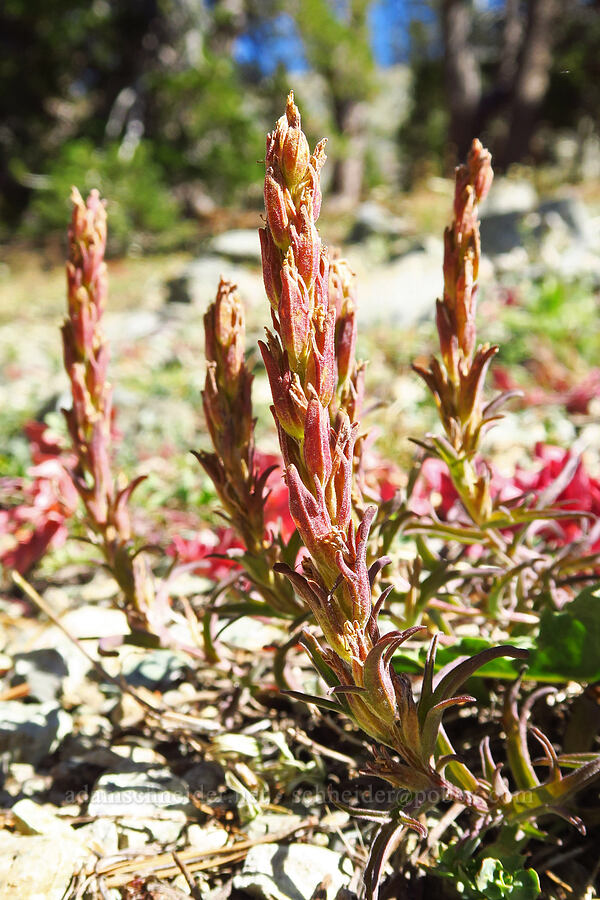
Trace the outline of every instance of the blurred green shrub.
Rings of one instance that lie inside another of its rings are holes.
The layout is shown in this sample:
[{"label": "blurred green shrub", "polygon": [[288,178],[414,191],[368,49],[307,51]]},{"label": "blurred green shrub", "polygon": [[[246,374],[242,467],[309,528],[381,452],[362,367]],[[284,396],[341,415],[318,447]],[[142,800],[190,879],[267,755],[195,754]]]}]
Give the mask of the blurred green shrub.
[{"label": "blurred green shrub", "polygon": [[442,60],[431,50],[428,29],[421,22],[412,22],[411,27],[411,93],[408,114],[398,133],[399,146],[403,167],[404,188],[408,188],[428,175],[445,175],[448,150],[447,140],[449,115],[445,98]]},{"label": "blurred green shrub", "polygon": [[112,255],[143,248],[144,234],[159,234],[175,226],[179,210],[166,185],[162,169],[155,160],[152,144],[145,141],[140,142],[129,160],[119,153],[121,145],[115,142],[96,148],[89,139],[81,139],[64,144],[48,170],[46,185],[35,194],[22,227],[23,233],[29,237],[37,237],[63,228],[68,218],[70,187],[75,184],[85,194],[95,187],[107,198],[110,217],[109,245]]},{"label": "blurred green shrub", "polygon": [[257,161],[264,156],[263,122],[253,93],[245,89],[231,59],[207,57],[202,64],[174,72],[155,74],[150,90],[155,99],[157,126],[154,130],[154,144],[156,155],[172,183],[200,180],[216,202],[223,206],[230,203],[251,185],[259,182]]}]

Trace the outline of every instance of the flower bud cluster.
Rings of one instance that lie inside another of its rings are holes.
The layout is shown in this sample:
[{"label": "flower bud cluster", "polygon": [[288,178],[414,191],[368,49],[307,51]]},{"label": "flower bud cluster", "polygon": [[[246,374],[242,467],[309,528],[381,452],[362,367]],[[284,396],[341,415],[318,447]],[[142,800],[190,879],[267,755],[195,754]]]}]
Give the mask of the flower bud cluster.
[{"label": "flower bud cluster", "polygon": [[320,171],[325,159],[323,142],[311,153],[301,128],[300,115],[290,93],[285,113],[267,139],[265,186],[266,225],[260,232],[265,287],[271,303],[273,326],[260,346],[270,383],[290,499],[290,512],[324,584],[341,582],[334,593],[344,619],[357,620],[363,628],[369,616],[371,590],[366,573],[366,544],[357,544],[352,517],[353,464],[357,427],[339,399],[355,368],[355,291],[351,270],[338,260],[331,267],[328,252],[322,245],[316,225],[321,203]]},{"label": "flower bud cluster", "polygon": [[230,517],[249,551],[254,552],[264,547],[264,478],[260,483],[254,460],[254,426],[251,402],[252,377],[245,364],[245,324],[243,307],[234,284],[221,279],[215,300],[209,307],[204,317],[205,345],[207,372],[202,398],[205,416],[214,451],[214,453],[198,452],[197,457],[213,481],[225,510]]},{"label": "flower bud cluster", "polygon": [[459,362],[467,363],[471,360],[475,349],[476,333],[475,312],[480,250],[479,224],[477,217],[478,204],[487,196],[493,177],[490,154],[476,138],[472,144],[466,164],[457,167],[455,182],[454,217],[452,225],[445,230],[444,241],[444,291],[443,300],[438,302],[437,321],[443,360],[451,380],[457,380]]},{"label": "flower bud cluster", "polygon": [[267,482],[273,466],[260,472],[255,459],[254,428],[251,395],[253,377],[245,364],[245,320],[244,309],[234,284],[221,278],[215,300],[209,307],[204,317],[205,347],[207,370],[202,398],[205,417],[214,452],[198,451],[195,455],[213,482],[225,513],[245,546],[246,554],[241,560],[252,583],[264,600],[278,611],[296,617],[299,611],[291,586],[283,577],[273,572],[273,565],[278,559],[277,546],[266,532],[264,509],[268,497]]}]

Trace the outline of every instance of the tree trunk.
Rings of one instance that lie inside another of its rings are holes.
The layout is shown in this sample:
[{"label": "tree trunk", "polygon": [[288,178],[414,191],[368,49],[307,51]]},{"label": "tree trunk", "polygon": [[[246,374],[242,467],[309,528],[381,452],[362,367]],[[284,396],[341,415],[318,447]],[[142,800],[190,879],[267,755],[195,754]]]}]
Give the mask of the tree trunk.
[{"label": "tree trunk", "polygon": [[338,134],[343,135],[344,147],[335,162],[332,177],[332,191],[335,196],[333,201],[343,208],[350,208],[357,205],[360,200],[363,182],[367,141],[366,128],[366,109],[364,103],[348,99],[341,101],[334,97],[333,102],[334,117]]},{"label": "tree trunk", "polygon": [[531,139],[537,124],[537,115],[548,87],[552,58],[553,30],[560,7],[559,0],[529,0],[527,24],[511,101],[508,120],[509,126],[505,144],[499,155],[499,161],[504,168],[511,163],[523,159],[529,152]]},{"label": "tree trunk", "polygon": [[460,159],[464,158],[475,135],[476,119],[480,102],[482,89],[480,72],[471,41],[472,19],[472,8],[468,0],[442,0],[442,31],[444,47],[444,65],[447,97],[450,113],[449,137],[456,155]]},{"label": "tree trunk", "polygon": [[520,7],[520,0],[506,0],[505,9],[505,18],[503,31],[502,50],[497,79],[497,89],[505,96],[509,94],[515,82],[518,70],[519,56],[522,45],[525,22]]}]

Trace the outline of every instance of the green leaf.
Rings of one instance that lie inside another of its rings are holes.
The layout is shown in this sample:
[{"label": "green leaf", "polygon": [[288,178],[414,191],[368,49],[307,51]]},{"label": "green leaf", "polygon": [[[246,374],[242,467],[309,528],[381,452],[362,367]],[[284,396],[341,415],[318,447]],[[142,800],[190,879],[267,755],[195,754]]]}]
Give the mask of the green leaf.
[{"label": "green leaf", "polygon": [[[471,657],[483,651],[496,647],[497,643],[482,637],[464,637],[451,646],[438,648],[435,665],[436,671],[460,657]],[[500,658],[485,663],[477,672],[477,676],[514,680],[518,675],[522,666],[522,661]],[[422,647],[419,651],[404,651],[395,655],[393,661],[394,668],[399,672],[409,674],[420,674],[423,670],[427,649]],[[533,641],[529,636],[511,637],[511,644],[521,649],[530,650],[534,647]]]},{"label": "green leaf", "polygon": [[[523,868],[523,857],[517,852],[510,854],[499,853],[500,858],[490,855],[482,856],[483,851],[469,859],[468,854],[457,843],[443,850],[438,867],[434,872],[453,882],[459,891],[463,900],[503,900],[508,897],[512,900],[533,900],[540,895],[539,878],[535,870]],[[487,852],[494,849],[493,845]]]},{"label": "green leaf", "polygon": [[494,900],[506,897],[514,898],[514,900],[534,900],[540,893],[539,877],[533,869],[520,869],[513,871],[505,869],[501,861],[487,856],[482,862],[480,867],[474,878],[474,887],[482,893],[476,895]]},{"label": "green leaf", "polygon": [[600,585],[596,584],[585,589],[559,612],[547,610],[542,614],[539,634],[531,661],[531,666],[526,678],[541,676],[540,680],[592,682],[600,679]]},{"label": "green leaf", "polygon": [[[600,679],[600,584],[584,588],[577,597],[560,611],[545,610],[541,615],[539,635],[535,639],[530,636],[511,637],[511,643],[517,647],[530,650],[530,659],[524,678],[530,681],[557,683],[571,680],[589,683]],[[464,637],[451,646],[438,649],[435,666],[436,671],[462,656],[470,656],[497,645],[485,637]],[[505,658],[500,658],[487,663],[478,670],[477,676],[512,680],[518,676],[523,663]],[[416,675],[423,671],[426,655],[426,647],[416,651],[404,651],[395,655],[393,662],[396,671]]]}]

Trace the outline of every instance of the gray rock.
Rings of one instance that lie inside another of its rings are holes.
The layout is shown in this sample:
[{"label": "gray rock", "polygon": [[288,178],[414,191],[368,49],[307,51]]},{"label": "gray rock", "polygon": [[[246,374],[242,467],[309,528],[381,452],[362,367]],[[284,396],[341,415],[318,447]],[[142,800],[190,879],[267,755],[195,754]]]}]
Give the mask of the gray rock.
[{"label": "gray rock", "polygon": [[196,795],[201,799],[208,800],[218,794],[225,785],[225,776],[223,768],[218,763],[211,761],[203,761],[196,764],[186,771],[183,778],[189,788],[190,792]]},{"label": "gray rock", "polygon": [[68,668],[61,654],[54,648],[43,648],[24,653],[16,654],[13,659],[14,669],[10,682],[13,687],[26,682],[29,686],[29,697],[40,702],[54,701],[61,695],[63,680],[68,674]]},{"label": "gray rock", "polygon": [[372,201],[361,204],[356,211],[355,218],[348,238],[349,242],[359,242],[371,236],[376,235],[387,237],[396,237],[403,234],[407,228],[405,220],[393,215],[386,208]]},{"label": "gray rock", "polygon": [[359,280],[358,322],[367,325],[381,321],[401,325],[410,325],[423,318],[434,315],[436,297],[440,296],[443,286],[442,266],[443,256],[442,242],[432,238],[427,240],[425,249],[412,251],[387,265],[382,265],[364,275],[361,273]]},{"label": "gray rock", "polygon": [[188,304],[192,303],[192,297],[190,291],[190,287],[189,278],[185,276],[178,276],[165,282],[165,288],[167,293],[166,300],[167,303],[179,303]]},{"label": "gray rock", "polygon": [[[63,618],[64,625],[73,636],[84,640],[87,651],[97,658],[97,646],[90,638],[101,638],[128,634],[129,630],[125,615],[121,610],[90,604],[86,604],[66,612]],[[71,694],[79,688],[90,671],[91,665],[89,661],[76,644],[65,635],[58,627],[53,625],[43,631],[40,635],[37,649],[53,648],[58,651],[68,670],[68,675],[62,685],[64,694]]]},{"label": "gray rock", "polygon": [[[481,227],[481,239],[483,252],[496,258],[526,251],[533,261],[539,257],[545,266],[562,272],[567,276],[576,274],[576,265],[580,265],[584,271],[590,271],[590,265],[581,258],[584,251],[589,248],[594,239],[594,231],[590,217],[583,203],[575,197],[566,196],[545,201],[528,211],[518,210],[488,213],[482,210]],[[577,256],[576,263],[562,258],[564,253]]]},{"label": "gray rock", "polygon": [[481,243],[482,251],[488,255],[493,256],[510,253],[516,248],[521,249],[527,228],[524,222],[524,215],[520,212],[504,212],[486,215],[481,217]]},{"label": "gray rock", "polygon": [[538,198],[536,191],[530,181],[509,179],[501,177],[496,177],[485,201],[481,204],[480,213],[482,220],[488,216],[512,213],[525,213],[531,211],[537,206]]},{"label": "gray rock", "polygon": [[340,889],[347,885],[352,874],[352,865],[338,854],[328,849],[308,844],[292,844],[287,846],[275,844],[263,844],[252,847],[245,860],[241,873],[234,878],[233,883],[234,889],[243,890],[252,896],[269,900],[310,900],[315,890],[328,875],[330,880],[326,892],[327,900],[332,900]]},{"label": "gray rock", "polygon": [[481,230],[481,242],[483,252],[492,256],[509,253],[516,247],[521,247],[527,228],[523,218],[535,209],[538,203],[538,196],[532,184],[527,181],[517,181],[501,177],[495,178],[487,198],[480,206]]},{"label": "gray rock", "polygon": [[124,659],[123,666],[123,674],[129,684],[134,687],[143,687],[153,691],[165,691],[175,686],[185,679],[189,667],[179,655],[168,649],[159,649],[144,653],[142,656],[133,653]]},{"label": "gray rock", "polygon": [[563,197],[543,202],[537,207],[537,212],[541,219],[541,224],[551,229],[558,218],[573,236],[581,240],[589,240],[591,236],[590,217],[583,203],[577,197]]},{"label": "gray rock", "polygon": [[169,845],[177,841],[186,824],[186,814],[179,811],[170,811],[167,817],[163,812],[160,818],[156,816],[146,818],[130,817],[123,817],[118,820],[119,842],[120,846],[131,850],[140,849],[150,844]]},{"label": "gray rock", "polygon": [[216,236],[211,240],[210,245],[212,251],[217,254],[236,261],[248,261],[260,263],[261,257],[260,243],[257,229],[234,229]]},{"label": "gray rock", "polygon": [[244,303],[250,305],[266,302],[261,272],[258,266],[253,270],[233,262],[228,262],[220,256],[213,254],[202,256],[186,264],[178,276],[186,282],[177,288],[183,294],[184,290],[192,303],[202,311],[214,300],[221,275],[236,284]]},{"label": "gray rock", "polygon": [[29,763],[36,766],[47,756],[56,750],[60,743],[72,728],[72,717],[52,701],[40,704],[34,704],[15,701],[0,702],[0,753],[8,752],[12,761]]},{"label": "gray rock", "polygon": [[184,781],[172,775],[167,769],[149,765],[145,770],[130,772],[114,772],[101,775],[94,787],[88,803],[88,815],[93,816],[107,816],[146,819],[153,816],[173,812],[190,812],[193,808],[189,801],[187,785]]}]

